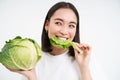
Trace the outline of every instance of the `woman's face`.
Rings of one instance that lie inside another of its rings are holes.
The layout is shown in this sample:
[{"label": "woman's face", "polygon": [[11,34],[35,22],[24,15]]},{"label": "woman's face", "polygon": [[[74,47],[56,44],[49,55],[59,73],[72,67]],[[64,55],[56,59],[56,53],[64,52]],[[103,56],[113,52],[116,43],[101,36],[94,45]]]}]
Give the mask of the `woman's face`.
[{"label": "woman's face", "polygon": [[76,32],[77,22],[77,18],[75,14],[71,9],[66,8],[62,8],[60,9],[59,9],[54,13],[49,22],[46,22],[45,28],[48,32],[48,36],[49,38],[56,37],[60,38],[61,39],[68,40],[72,41],[74,38]]}]

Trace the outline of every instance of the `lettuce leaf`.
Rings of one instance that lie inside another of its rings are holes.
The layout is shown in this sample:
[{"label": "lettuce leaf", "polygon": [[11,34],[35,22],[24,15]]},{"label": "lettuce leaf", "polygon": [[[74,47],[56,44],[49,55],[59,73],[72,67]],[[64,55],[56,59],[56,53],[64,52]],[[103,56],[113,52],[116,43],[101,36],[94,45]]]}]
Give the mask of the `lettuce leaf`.
[{"label": "lettuce leaf", "polygon": [[82,53],[82,49],[81,51],[80,48],[77,47],[74,43],[74,42],[68,40],[64,40],[56,37],[52,37],[54,38],[50,38],[50,41],[51,45],[56,46],[58,46],[65,49],[69,49],[70,46],[74,47],[73,48],[78,50],[78,52]]}]

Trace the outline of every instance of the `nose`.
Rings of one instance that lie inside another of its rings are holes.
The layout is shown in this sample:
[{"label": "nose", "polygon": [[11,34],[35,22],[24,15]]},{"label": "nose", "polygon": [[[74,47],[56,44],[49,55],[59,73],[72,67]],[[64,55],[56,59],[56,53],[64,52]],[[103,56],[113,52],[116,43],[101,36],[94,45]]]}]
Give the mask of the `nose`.
[{"label": "nose", "polygon": [[67,27],[62,27],[60,31],[61,34],[63,35],[67,35],[68,31]]}]

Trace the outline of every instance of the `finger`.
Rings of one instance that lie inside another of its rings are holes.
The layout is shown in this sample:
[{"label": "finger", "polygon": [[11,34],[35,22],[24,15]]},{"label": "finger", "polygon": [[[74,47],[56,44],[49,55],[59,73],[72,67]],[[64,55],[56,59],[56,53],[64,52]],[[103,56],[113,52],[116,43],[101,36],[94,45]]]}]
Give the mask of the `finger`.
[{"label": "finger", "polygon": [[85,56],[86,55],[91,52],[91,47],[87,44],[82,44],[84,43],[80,44],[76,43],[75,44],[82,52],[82,54],[83,52]]},{"label": "finger", "polygon": [[83,52],[80,48],[80,45],[77,43],[73,43],[76,45],[75,50],[78,52],[76,53],[83,54]]}]

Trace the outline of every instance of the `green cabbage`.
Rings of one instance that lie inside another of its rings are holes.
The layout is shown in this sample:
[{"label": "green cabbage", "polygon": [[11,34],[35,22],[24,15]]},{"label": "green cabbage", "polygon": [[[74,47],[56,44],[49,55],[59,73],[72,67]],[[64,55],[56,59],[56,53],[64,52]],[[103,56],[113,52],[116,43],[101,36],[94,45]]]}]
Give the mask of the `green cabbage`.
[{"label": "green cabbage", "polygon": [[55,37],[51,38],[50,39],[50,43],[54,46],[58,46],[65,49],[69,49],[70,46],[74,47],[73,48],[78,50],[78,52],[82,54],[83,53],[82,50],[79,49],[74,43],[74,42],[67,40],[65,40]]},{"label": "green cabbage", "polygon": [[0,53],[0,63],[1,63],[5,66],[10,69],[17,70],[27,70],[31,69],[36,66],[37,63],[41,58],[42,57],[41,50],[40,46],[33,40],[29,38],[24,38],[24,39],[19,36],[18,36],[13,39],[8,41],[8,43],[6,40],[6,43],[2,49]]}]

